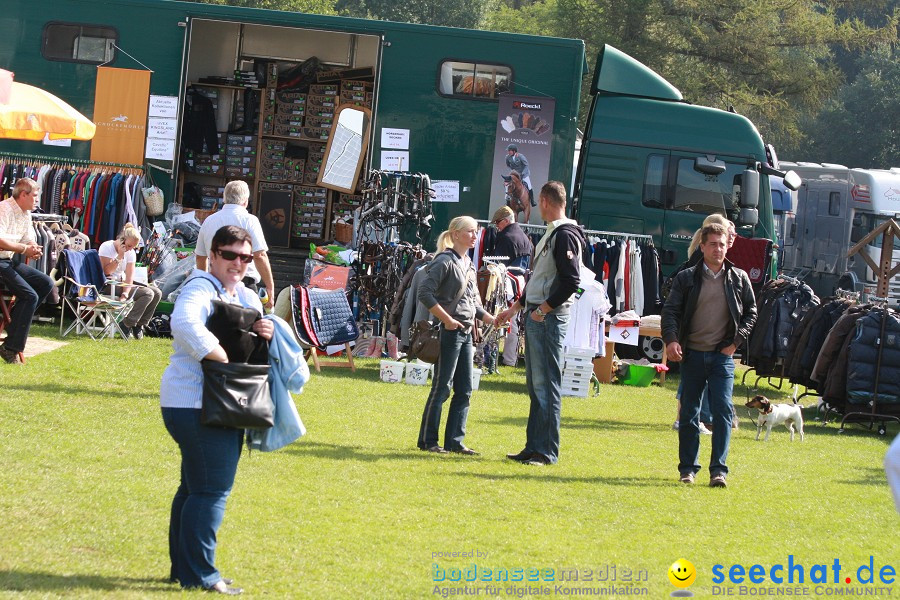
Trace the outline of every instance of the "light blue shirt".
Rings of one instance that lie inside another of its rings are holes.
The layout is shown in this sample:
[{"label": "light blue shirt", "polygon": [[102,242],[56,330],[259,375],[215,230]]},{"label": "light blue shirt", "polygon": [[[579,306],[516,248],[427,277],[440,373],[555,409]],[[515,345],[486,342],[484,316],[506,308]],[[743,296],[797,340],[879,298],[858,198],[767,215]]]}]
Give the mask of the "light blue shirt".
[{"label": "light blue shirt", "polygon": [[[212,310],[212,300],[216,299],[254,309],[263,314],[263,309],[259,297],[238,281],[234,296],[230,296],[219,281],[213,275],[195,269],[191,275],[192,279],[185,284],[176,302],[170,323],[173,337],[173,353],[162,378],[160,390],[160,405],[164,408],[186,408],[201,409],[203,374],[200,361],[218,345],[219,341],[206,327],[206,322]],[[197,280],[204,277],[214,285]]]}]

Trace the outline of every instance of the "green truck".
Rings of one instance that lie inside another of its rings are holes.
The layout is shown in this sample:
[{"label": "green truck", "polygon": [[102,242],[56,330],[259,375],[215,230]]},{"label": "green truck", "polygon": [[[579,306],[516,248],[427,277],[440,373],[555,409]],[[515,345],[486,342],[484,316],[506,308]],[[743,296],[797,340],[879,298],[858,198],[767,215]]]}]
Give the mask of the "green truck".
[{"label": "green truck", "polygon": [[785,184],[796,190],[800,179],[778,170],[774,149],[766,146],[752,122],[736,113],[686,103],[678,89],[643,64],[608,45],[600,52],[591,85],[592,104],[580,153],[573,198],[574,216],[588,228],[651,235],[659,251],[664,273],[668,273],[687,259],[687,248],[694,232],[709,213],[724,213],[737,224],[741,235],[776,240],[769,177],[785,178]]}]

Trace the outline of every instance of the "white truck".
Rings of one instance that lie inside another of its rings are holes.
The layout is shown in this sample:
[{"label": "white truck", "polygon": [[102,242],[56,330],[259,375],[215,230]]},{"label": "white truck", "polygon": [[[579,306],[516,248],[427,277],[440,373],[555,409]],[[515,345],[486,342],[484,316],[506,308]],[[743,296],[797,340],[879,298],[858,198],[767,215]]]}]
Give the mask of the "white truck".
[{"label": "white truck", "polygon": [[[836,288],[875,294],[877,282],[873,272],[860,257],[846,257],[849,249],[887,219],[900,220],[900,168],[880,169],[849,168],[838,164],[801,162],[793,163],[781,161],[781,167],[795,171],[803,180],[800,189],[791,193],[796,196],[794,221],[786,228],[782,256],[781,272],[803,279],[820,295],[831,295]],[[889,300],[890,305],[900,305],[900,275],[891,278]],[[864,250],[876,263],[880,263],[882,237],[878,236]],[[893,263],[900,261],[900,244],[896,244],[893,254]]]}]

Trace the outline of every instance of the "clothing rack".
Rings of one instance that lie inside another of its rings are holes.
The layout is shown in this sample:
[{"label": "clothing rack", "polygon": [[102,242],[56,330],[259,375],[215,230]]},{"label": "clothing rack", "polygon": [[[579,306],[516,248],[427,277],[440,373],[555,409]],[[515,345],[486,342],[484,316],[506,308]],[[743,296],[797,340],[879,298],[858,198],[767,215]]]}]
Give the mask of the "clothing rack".
[{"label": "clothing rack", "polygon": [[9,158],[26,160],[54,164],[68,165],[91,166],[113,167],[130,169],[144,171],[144,166],[140,165],[106,162],[67,158],[35,155],[18,153],[6,152],[4,151],[0,153],[0,158]]},{"label": "clothing rack", "polygon": [[[600,230],[582,229],[585,235],[631,239],[644,240],[652,242],[653,237],[649,234],[641,234],[617,232],[605,231]],[[544,225],[538,225],[523,223],[517,223],[526,233],[544,233],[548,227]],[[476,223],[485,226],[494,226],[493,222],[488,220],[476,220]]]}]

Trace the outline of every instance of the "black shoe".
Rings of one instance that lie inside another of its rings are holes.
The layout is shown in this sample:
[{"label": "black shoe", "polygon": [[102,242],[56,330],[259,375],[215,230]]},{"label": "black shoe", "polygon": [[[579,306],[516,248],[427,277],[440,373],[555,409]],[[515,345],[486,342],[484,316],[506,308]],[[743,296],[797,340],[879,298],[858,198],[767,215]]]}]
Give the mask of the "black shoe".
[{"label": "black shoe", "polygon": [[144,331],[142,326],[136,325],[131,329],[132,335],[134,339],[140,340],[144,338]]},{"label": "black shoe", "polygon": [[532,207],[536,207],[537,205],[536,201],[534,199],[534,193],[532,189],[528,189],[529,195],[529,199]]},{"label": "black shoe", "polygon": [[524,464],[535,466],[543,466],[552,464],[551,460],[547,457],[539,453],[535,452],[530,459],[524,462]]},{"label": "black shoe", "polygon": [[469,456],[476,456],[480,455],[480,453],[470,448],[463,446],[459,448],[455,449],[449,449],[449,453],[454,453],[461,454]]},{"label": "black shoe", "polygon": [[441,454],[445,454],[449,452],[442,447],[438,445],[428,447],[422,448],[419,449],[421,450],[434,453]]},{"label": "black shoe", "polygon": [[0,358],[5,362],[9,364],[22,364],[19,353],[8,349],[4,345],[0,347]]},{"label": "black shoe", "polygon": [[517,454],[507,454],[506,456],[508,459],[520,462],[524,462],[530,460],[533,456],[533,452],[527,450],[523,450]]}]

